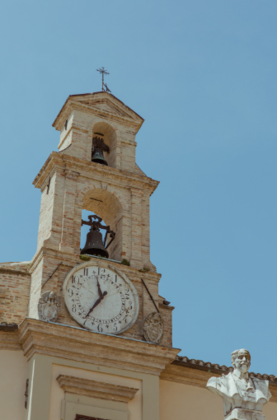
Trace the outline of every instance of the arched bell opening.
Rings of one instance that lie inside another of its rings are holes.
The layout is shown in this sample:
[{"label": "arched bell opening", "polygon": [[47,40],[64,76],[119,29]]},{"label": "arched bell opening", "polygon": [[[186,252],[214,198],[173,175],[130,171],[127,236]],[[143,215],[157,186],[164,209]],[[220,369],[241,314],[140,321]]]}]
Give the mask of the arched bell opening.
[{"label": "arched bell opening", "polygon": [[[85,220],[88,224],[83,224],[81,231],[81,249],[83,249],[88,238],[87,234],[91,229],[91,224],[89,225],[89,216],[97,216],[102,219],[101,224],[102,226],[109,227],[109,229],[104,229],[100,227],[100,231],[102,235],[102,241],[104,241],[107,232],[107,244],[112,241],[107,249],[109,255],[108,258],[114,260],[121,261],[122,249],[122,220],[123,210],[120,202],[114,195],[106,190],[98,189],[93,190],[89,191],[84,195],[83,202],[82,220]],[[90,218],[91,222],[98,220],[95,218]],[[112,237],[114,232],[116,234]],[[97,233],[94,238],[98,235]]]},{"label": "arched bell opening", "polygon": [[116,159],[116,133],[112,126],[107,123],[103,122],[99,122],[93,126],[92,145],[92,161],[112,167],[115,167]]}]

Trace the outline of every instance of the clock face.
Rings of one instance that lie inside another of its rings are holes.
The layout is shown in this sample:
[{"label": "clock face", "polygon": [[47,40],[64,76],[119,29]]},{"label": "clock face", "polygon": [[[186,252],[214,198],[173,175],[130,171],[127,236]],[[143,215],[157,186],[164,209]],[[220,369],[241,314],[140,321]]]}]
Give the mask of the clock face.
[{"label": "clock face", "polygon": [[130,328],[136,320],[138,313],[139,305],[138,296],[136,290],[128,278],[117,270],[115,270],[108,265],[104,266],[91,263],[85,263],[74,268],[67,277],[64,283],[64,297],[66,305],[71,315],[80,325],[89,330],[106,333],[119,334]]}]

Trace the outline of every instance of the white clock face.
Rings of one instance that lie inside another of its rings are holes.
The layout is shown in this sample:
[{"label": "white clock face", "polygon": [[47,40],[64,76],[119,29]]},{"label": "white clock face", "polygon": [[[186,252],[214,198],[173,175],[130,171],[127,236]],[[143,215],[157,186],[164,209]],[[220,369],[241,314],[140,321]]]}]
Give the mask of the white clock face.
[{"label": "white clock face", "polygon": [[136,320],[138,313],[139,305],[137,293],[134,287],[128,278],[123,274],[116,270],[112,269],[109,266],[105,267],[90,263],[85,263],[74,268],[67,277],[64,283],[64,297],[67,308],[74,319],[82,326],[87,329],[105,333],[118,334],[123,332],[130,328]]}]

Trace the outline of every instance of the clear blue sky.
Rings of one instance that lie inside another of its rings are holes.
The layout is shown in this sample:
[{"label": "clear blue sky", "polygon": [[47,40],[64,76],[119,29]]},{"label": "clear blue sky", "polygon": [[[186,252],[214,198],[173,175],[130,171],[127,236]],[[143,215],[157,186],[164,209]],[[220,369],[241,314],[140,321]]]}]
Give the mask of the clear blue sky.
[{"label": "clear blue sky", "polygon": [[161,274],[160,293],[174,305],[174,346],[182,348],[182,355],[215,363],[230,365],[230,352],[243,346],[252,352],[252,371],[277,375],[276,359],[277,337],[276,317],[277,271],[276,261],[277,247],[276,205],[277,69],[277,0],[174,0],[106,1],[84,0],[15,1],[2,3],[0,19],[1,59],[1,97],[0,104],[1,126],[0,178],[1,192],[1,261],[15,261],[30,260],[35,253],[41,192],[33,187],[32,181],[52,150],[57,150],[59,135],[52,127],[52,123],[68,95],[98,91],[101,85],[97,68],[104,65],[110,73],[106,80],[113,94],[146,119],[137,137],[137,162],[147,175],[162,182],[151,199],[151,259]]}]

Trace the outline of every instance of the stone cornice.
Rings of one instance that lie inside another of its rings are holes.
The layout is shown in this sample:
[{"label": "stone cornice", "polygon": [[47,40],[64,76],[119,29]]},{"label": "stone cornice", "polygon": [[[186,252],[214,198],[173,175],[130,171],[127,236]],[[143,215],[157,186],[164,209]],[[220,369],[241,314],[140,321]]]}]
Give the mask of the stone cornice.
[{"label": "stone cornice", "polygon": [[[208,381],[211,377],[215,376],[217,377],[222,376],[222,372],[217,369],[212,368],[208,370],[202,370],[201,367],[193,367],[195,368],[185,366],[184,364],[174,362],[168,365],[167,365],[165,370],[160,374],[160,379],[173,382],[205,388]],[[277,384],[270,382],[270,390],[272,394],[272,399],[271,397],[270,402],[277,402]]]},{"label": "stone cornice", "polygon": [[[46,256],[57,260],[57,265],[61,262],[71,268],[78,264],[82,264],[84,261],[80,259],[80,256],[72,254],[46,247],[42,247],[34,256],[30,264],[29,270],[31,274],[40,262],[42,258]],[[91,262],[97,260],[101,265],[101,261],[107,262],[109,264],[116,267],[120,270],[124,272],[128,276],[132,276],[142,277],[146,280],[149,280],[159,282],[161,274],[154,271],[149,271],[141,272],[136,268],[128,266],[112,260],[101,259],[101,258],[91,256]]]},{"label": "stone cornice", "polygon": [[84,396],[127,403],[133,399],[138,390],[137,388],[133,388],[119,385],[115,385],[103,382],[91,380],[70,376],[60,375],[56,378],[60,387],[66,392]]},{"label": "stone cornice", "polygon": [[29,272],[25,271],[19,270],[8,268],[1,268],[0,266],[0,274],[10,274],[15,275],[28,276],[32,275]]},{"label": "stone cornice", "polygon": [[19,339],[19,332],[18,330],[14,332],[6,332],[0,331],[0,350],[22,350],[22,348]]},{"label": "stone cornice", "polygon": [[124,171],[119,169],[97,164],[97,163],[87,161],[74,157],[56,152],[52,152],[38,174],[33,182],[34,186],[41,189],[49,175],[53,170],[54,168],[62,170],[66,169],[71,170],[80,174],[80,177],[85,177],[102,181],[104,178],[106,183],[108,183],[122,186],[126,188],[136,188],[146,190],[148,189],[150,195],[154,192],[160,182],[146,176],[136,174]]},{"label": "stone cornice", "polygon": [[165,347],[123,337],[92,332],[76,327],[72,327],[59,324],[50,323],[28,318],[26,318],[19,326],[19,340],[25,356],[29,360],[35,354],[41,354],[73,360],[80,362],[90,363],[135,371],[149,374],[158,375],[164,370],[166,365],[174,360],[177,354],[181,350],[173,348]]}]

